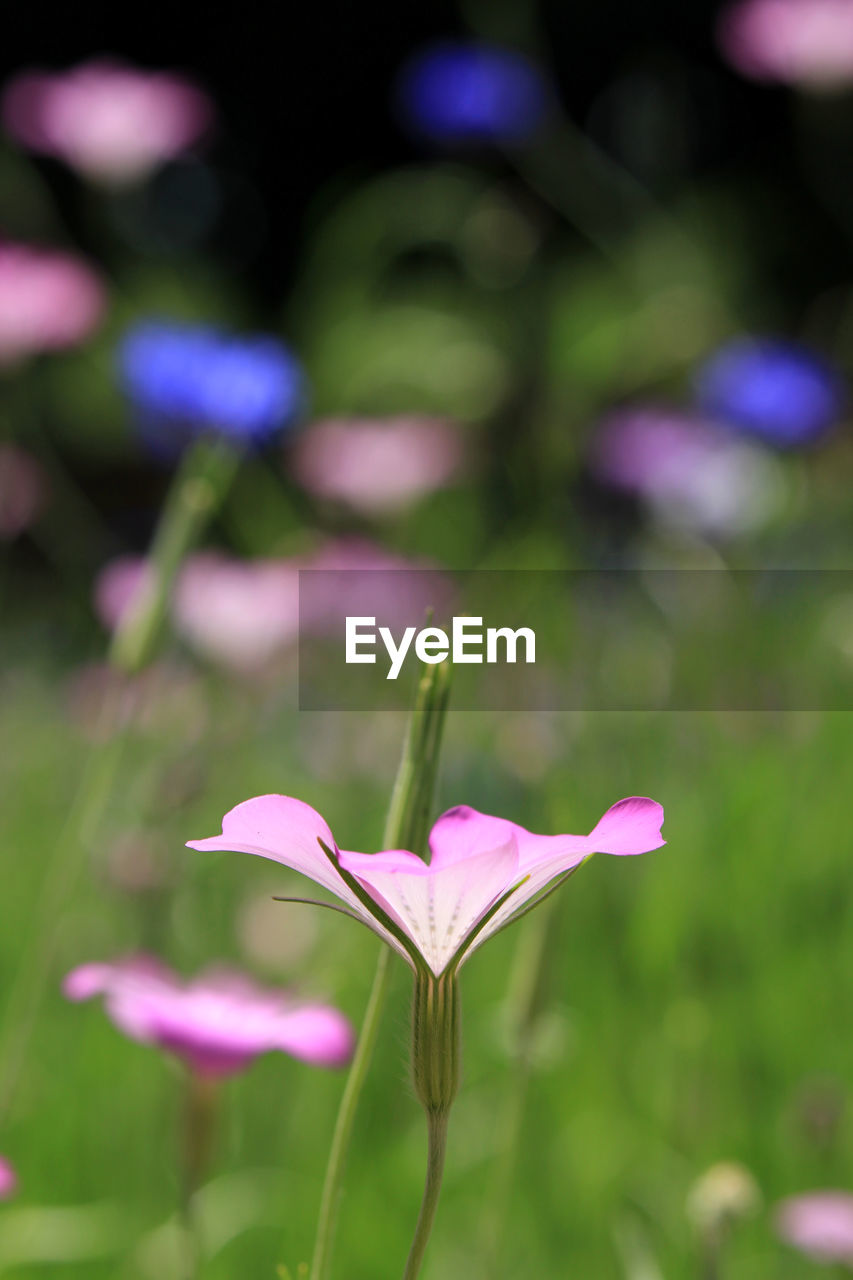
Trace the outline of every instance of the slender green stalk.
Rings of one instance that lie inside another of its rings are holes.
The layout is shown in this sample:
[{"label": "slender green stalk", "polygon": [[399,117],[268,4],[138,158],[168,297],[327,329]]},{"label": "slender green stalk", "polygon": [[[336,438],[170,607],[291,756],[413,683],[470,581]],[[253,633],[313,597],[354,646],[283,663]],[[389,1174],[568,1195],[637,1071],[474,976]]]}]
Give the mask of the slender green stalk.
[{"label": "slender green stalk", "polygon": [[455,967],[449,966],[439,977],[427,970],[416,974],[412,1024],[412,1075],[414,1090],[425,1111],[428,1125],[428,1149],[426,1183],[415,1233],[403,1279],[412,1280],[418,1275],[429,1239],[439,1199],[444,1164],[449,1113],[458,1090],[460,1071],[460,1026],[458,981]]},{"label": "slender green stalk", "polygon": [[163,624],[172,587],[181,562],[220,503],[237,467],[239,455],[227,441],[219,437],[202,438],[186,454],[167,498],[148,558],[149,576],[144,588],[116,632],[109,653],[109,660],[115,667],[132,673],[141,669],[149,658]]},{"label": "slender green stalk", "polygon": [[357,1107],[374,1052],[381,1017],[388,991],[391,953],[383,943],[380,953],[355,1053],[348,1074],[337,1116],[323,1187],[310,1276],[310,1280],[324,1280],[330,1264],[344,1169]]},{"label": "slender green stalk", "polygon": [[201,1273],[204,1245],[196,1198],[209,1167],[215,1134],[220,1094],[220,1082],[213,1078],[200,1076],[193,1071],[187,1075],[182,1121],[181,1144],[181,1216],[184,1229],[183,1248],[180,1263],[180,1280],[197,1280]]},{"label": "slender green stalk", "polygon": [[8,995],[5,1015],[0,1034],[0,1120],[8,1113],[50,975],[58,933],[57,924],[71,897],[77,880],[95,842],[129,734],[124,703],[127,692],[121,673],[136,675],[151,658],[158,639],[173,581],[181,562],[224,495],[238,461],[236,453],[223,439],[204,440],[189,450],[174,480],[157,528],[150,557],[151,574],[145,591],[117,632],[108,655],[117,677],[102,707],[97,742],[88,759],[78,791],[45,867],[41,892]]},{"label": "slender green stalk", "polygon": [[[421,854],[425,853],[441,742],[449,694],[449,665],[441,664],[425,668],[420,679],[385,823],[383,848],[403,848]],[[348,1075],[338,1112],[324,1180],[309,1280],[325,1280],[329,1270],[344,1170],[357,1108],[374,1050],[389,983],[390,951],[383,943],[377,962],[377,966],[354,1057]]]},{"label": "slender green stalk", "polygon": [[416,1280],[420,1272],[423,1259],[430,1235],[439,1199],[445,1159],[448,1119],[448,1110],[427,1112],[428,1130],[428,1150],[426,1179],[421,1207],[414,1238],[402,1280]]},{"label": "slender green stalk", "polygon": [[707,1241],[704,1247],[702,1263],[702,1280],[721,1280],[721,1256],[722,1250],[717,1241]]}]

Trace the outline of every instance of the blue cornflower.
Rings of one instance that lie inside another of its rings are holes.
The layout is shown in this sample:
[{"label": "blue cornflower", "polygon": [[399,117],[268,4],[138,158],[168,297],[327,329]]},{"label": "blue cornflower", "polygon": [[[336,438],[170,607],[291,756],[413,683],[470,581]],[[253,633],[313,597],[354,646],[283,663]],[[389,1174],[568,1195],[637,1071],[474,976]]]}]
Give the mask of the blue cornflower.
[{"label": "blue cornflower", "polygon": [[120,377],[147,440],[158,450],[173,453],[194,437],[211,431],[245,445],[262,443],[293,422],[305,403],[305,381],[301,365],[282,343],[268,334],[237,337],[203,326],[149,320],[139,324],[127,333],[118,351]]},{"label": "blue cornflower", "polygon": [[697,401],[704,413],[782,448],[790,448],[809,443],[837,422],[844,408],[845,389],[841,376],[826,360],[808,348],[793,342],[768,338],[740,337],[726,344],[699,368],[695,380]]},{"label": "blue cornflower", "polygon": [[517,142],[530,135],[540,123],[546,111],[547,94],[543,78],[536,66],[521,54],[494,46],[459,42],[448,42],[429,47],[404,65],[398,80],[397,93],[403,120],[414,131],[436,142]]}]

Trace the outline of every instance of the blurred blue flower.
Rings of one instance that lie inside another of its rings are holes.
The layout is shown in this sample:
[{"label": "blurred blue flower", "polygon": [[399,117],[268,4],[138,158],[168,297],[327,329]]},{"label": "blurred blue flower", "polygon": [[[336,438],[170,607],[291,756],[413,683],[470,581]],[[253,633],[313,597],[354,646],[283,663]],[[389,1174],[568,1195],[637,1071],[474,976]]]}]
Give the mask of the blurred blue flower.
[{"label": "blurred blue flower", "polygon": [[120,346],[118,356],[120,376],[125,390],[136,411],[143,434],[154,449],[172,455],[193,438],[207,432],[216,432],[242,444],[260,444],[291,424],[304,406],[305,382],[301,365],[282,343],[270,335],[255,335],[241,339],[208,327],[172,322],[144,321],[129,331]]},{"label": "blurred blue flower", "polygon": [[807,444],[838,421],[844,406],[845,388],[840,375],[829,363],[808,348],[792,342],[766,338],[742,337],[727,343],[699,368],[695,381],[697,400],[704,413],[783,448]]},{"label": "blurred blue flower", "polygon": [[427,48],[404,66],[398,79],[397,96],[404,121],[413,131],[439,142],[515,142],[530,136],[545,115],[547,94],[543,78],[537,67],[521,54],[493,46],[459,42],[447,42]]}]

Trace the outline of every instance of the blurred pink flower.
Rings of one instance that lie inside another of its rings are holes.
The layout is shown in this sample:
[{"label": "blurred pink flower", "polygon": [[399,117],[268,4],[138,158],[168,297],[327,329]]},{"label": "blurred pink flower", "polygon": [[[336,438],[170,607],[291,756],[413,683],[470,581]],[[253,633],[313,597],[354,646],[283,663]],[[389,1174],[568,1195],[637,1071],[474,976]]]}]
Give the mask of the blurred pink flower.
[{"label": "blurred pink flower", "polygon": [[341,1013],[330,1006],[300,1002],[284,991],[259,987],[239,972],[213,970],[185,983],[153,957],[140,956],[111,964],[85,964],[68,973],[63,985],[64,995],[77,1002],[103,994],[106,1012],[114,1024],[130,1038],[155,1045],[182,1058],[198,1075],[223,1076],[246,1070],[257,1056],[275,1049],[315,1065],[333,1067],[347,1064],[355,1041],[351,1025]]},{"label": "blurred pink flower", "polygon": [[43,509],[47,499],[47,481],[40,464],[26,451],[11,443],[0,443],[0,540],[11,540],[35,522]]},{"label": "blurred pink flower", "polygon": [[187,843],[197,850],[232,850],[268,858],[302,873],[344,902],[347,908],[417,969],[425,963],[437,977],[451,965],[459,966],[468,955],[554,883],[596,851],[632,856],[662,847],[663,807],[651,800],[634,796],[611,806],[588,835],[538,836],[511,822],[461,805],[444,813],[431,829],[429,863],[409,851],[393,850],[372,854],[340,851],[324,818],[307,804],[283,795],[265,795],[246,801],[224,815],[221,835]]},{"label": "blurred pink flower", "polygon": [[142,556],[126,555],[112,560],[100,571],[95,580],[93,595],[93,602],[97,618],[107,630],[114,631],[149,579],[148,565]]},{"label": "blurred pink flower", "polygon": [[16,1172],[10,1162],[4,1157],[0,1156],[0,1200],[5,1200],[11,1198],[16,1192],[18,1185],[18,1180]]},{"label": "blurred pink flower", "polygon": [[[421,623],[427,607],[446,608],[449,598],[449,581],[427,564],[406,560],[362,539],[330,540],[302,556],[292,558],[243,560],[212,550],[189,555],[179,573],[172,593],[171,616],[176,632],[198,652],[232,670],[246,673],[260,671],[297,640],[300,625],[305,632],[327,633],[338,630],[347,614],[373,610],[392,626],[404,619]],[[146,582],[147,566],[143,557],[123,556],[107,564],[96,579],[93,595],[96,614],[107,630],[114,631]],[[323,575],[311,579],[300,600],[300,570],[324,570]]]},{"label": "blurred pink flower", "polygon": [[326,542],[299,566],[304,570],[313,570],[314,574],[303,574],[300,599],[300,628],[321,635],[342,635],[347,615],[374,615],[393,628],[410,625],[423,626],[427,609],[434,609],[436,621],[450,611],[454,593],[449,576],[430,562],[403,558],[369,541],[358,538],[346,538]]},{"label": "blurred pink flower", "polygon": [[40,352],[68,347],[84,340],[97,327],[105,307],[105,291],[98,277],[82,260],[63,253],[10,242],[0,242],[0,364],[10,363]]},{"label": "blurred pink flower", "polygon": [[718,42],[725,56],[738,71],[753,79],[780,82],[814,88],[836,88],[853,82],[853,4],[848,0],[742,0],[723,12],[718,25]]},{"label": "blurred pink flower", "polygon": [[743,440],[716,425],[673,409],[642,405],[616,410],[600,424],[590,451],[589,465],[595,477],[605,485],[641,497],[664,522],[712,535],[737,535],[762,526],[775,515],[783,500],[783,482],[778,460],[763,447]]},{"label": "blurred pink flower", "polygon": [[841,1263],[853,1267],[853,1194],[840,1191],[828,1190],[791,1197],[780,1204],[776,1218],[776,1225],[779,1236],[786,1242],[816,1260],[828,1263]]},{"label": "blurred pink flower", "polygon": [[[189,556],[179,572],[172,594],[171,613],[175,629],[193,648],[228,667],[247,671],[262,667],[296,637],[298,625],[298,561],[284,560],[241,560],[216,551],[202,551]],[[148,565],[143,557],[123,556],[107,564],[96,578],[93,603],[98,617],[107,629],[114,632],[148,581]]]},{"label": "blurred pink flower", "polygon": [[296,638],[299,622],[299,580],[297,563],[284,560],[262,560],[244,561],[216,552],[200,552],[188,558],[178,577],[173,595],[172,610],[176,629],[194,648],[227,667],[247,671],[262,668]]},{"label": "blurred pink flower", "polygon": [[136,182],[195,143],[212,123],[214,112],[210,98],[192,82],[174,75],[141,71],[110,60],[90,62],[60,73],[27,71],[12,79],[1,102],[4,128],[18,142],[32,150],[56,156],[91,179],[112,184]]},{"label": "blurred pink flower", "polygon": [[449,423],[438,419],[402,417],[385,419],[330,419],[311,424],[296,441],[293,450],[293,467],[296,477],[305,488],[319,498],[336,500],[362,513],[380,515],[401,510],[416,500],[448,483],[459,470],[462,452],[458,433]]}]

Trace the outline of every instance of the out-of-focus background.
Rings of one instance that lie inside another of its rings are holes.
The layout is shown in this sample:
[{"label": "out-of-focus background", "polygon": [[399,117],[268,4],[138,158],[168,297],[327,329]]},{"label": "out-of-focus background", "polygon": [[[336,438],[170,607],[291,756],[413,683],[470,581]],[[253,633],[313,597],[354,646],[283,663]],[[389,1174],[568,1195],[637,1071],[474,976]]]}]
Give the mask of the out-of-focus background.
[{"label": "out-of-focus background", "polygon": [[[471,4],[303,6],[277,14],[114,9],[110,15],[20,13],[4,36],[0,162],[0,844],[4,861],[0,993],[28,990],[21,960],[47,969],[33,1034],[14,1003],[3,1043],[24,1049],[0,1137],[19,1187],[0,1211],[0,1275],[161,1280],[174,1274],[181,1080],[175,1062],[122,1036],[96,1005],[66,1002],[60,981],[75,964],[151,950],[186,975],[219,961],[336,1005],[358,1024],[374,971],[375,939],[331,913],[271,901],[305,886],[270,862],[185,850],[184,841],[218,832],[222,812],[249,796],[279,790],[314,803],[345,848],[376,850],[405,722],[399,715],[297,711],[295,575],[299,567],[853,569],[853,448],[849,422],[853,329],[853,12],[838,0],[758,0],[726,14],[715,4]],[[853,1071],[849,787],[853,726],[846,712],[665,711],[668,657],[641,631],[601,649],[606,679],[649,666],[648,711],[450,714],[438,804],[468,803],[543,832],[584,831],[621,795],[650,795],[665,804],[667,848],[640,860],[596,859],[538,916],[484,947],[463,973],[465,1080],[453,1115],[447,1180],[425,1275],[671,1280],[708,1275],[706,1254],[732,1219],[726,1275],[807,1279],[817,1263],[777,1237],[776,1203],[816,1187],[853,1188]],[[208,1277],[265,1276],[307,1260],[342,1076],[270,1053],[229,1083],[204,1197]],[[399,963],[349,1158],[334,1274],[356,1280],[400,1274],[422,1185],[424,1123],[406,1078],[409,975]],[[105,660],[186,449],[211,433],[232,441],[236,474],[179,574],[155,658],[128,683]],[[31,947],[47,875],[77,859],[86,769],[121,736],[121,760],[41,954]],[[842,587],[811,620],[809,654],[846,674],[853,659],[853,594]],[[784,623],[775,612],[751,642],[772,652]],[[533,990],[522,983],[546,929]],[[723,1160],[744,1167],[699,1185]]]}]

